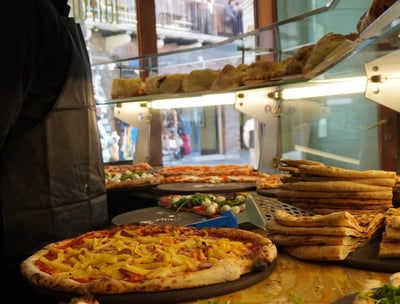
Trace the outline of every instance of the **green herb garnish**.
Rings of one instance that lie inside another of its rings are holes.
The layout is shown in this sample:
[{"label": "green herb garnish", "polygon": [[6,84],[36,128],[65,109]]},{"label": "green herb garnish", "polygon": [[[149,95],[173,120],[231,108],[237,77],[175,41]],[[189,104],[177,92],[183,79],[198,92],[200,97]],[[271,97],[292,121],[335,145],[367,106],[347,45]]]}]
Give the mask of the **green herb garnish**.
[{"label": "green herb garnish", "polygon": [[396,287],[390,284],[385,284],[383,287],[379,288],[373,290],[363,291],[358,294],[358,297],[362,298],[367,299],[372,302],[378,304],[400,304],[400,286]]}]

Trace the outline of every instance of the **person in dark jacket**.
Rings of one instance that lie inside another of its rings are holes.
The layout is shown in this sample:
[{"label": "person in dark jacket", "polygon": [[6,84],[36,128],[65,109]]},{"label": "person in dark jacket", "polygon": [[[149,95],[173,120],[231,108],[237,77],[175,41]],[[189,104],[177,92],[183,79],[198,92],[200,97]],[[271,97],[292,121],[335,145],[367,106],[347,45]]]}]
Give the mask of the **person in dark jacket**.
[{"label": "person in dark jacket", "polygon": [[[5,290],[18,290],[11,295],[15,302],[40,300],[45,302],[40,292],[34,292],[20,274],[20,262],[48,243],[72,237],[90,230],[106,228],[109,224],[104,177],[104,170],[98,130],[90,67],[86,47],[79,28],[72,18],[68,18],[67,0],[22,0],[7,2],[7,12],[0,20],[3,32],[2,58],[4,62],[0,84],[0,172],[1,254],[3,277],[7,280]],[[58,303],[53,299],[47,303]]]},{"label": "person in dark jacket", "polygon": [[228,31],[231,35],[235,35],[236,24],[237,20],[236,21],[236,16],[234,8],[234,1],[232,0],[227,0],[229,1],[225,4],[224,11],[224,19],[226,30],[227,33]]}]

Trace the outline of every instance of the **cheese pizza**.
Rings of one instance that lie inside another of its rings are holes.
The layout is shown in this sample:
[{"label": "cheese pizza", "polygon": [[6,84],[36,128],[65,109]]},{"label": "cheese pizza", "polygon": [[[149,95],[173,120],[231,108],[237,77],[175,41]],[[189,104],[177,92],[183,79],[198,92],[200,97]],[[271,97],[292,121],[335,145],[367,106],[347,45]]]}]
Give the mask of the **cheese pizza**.
[{"label": "cheese pizza", "polygon": [[199,228],[171,225],[131,224],[88,232],[76,237],[49,244],[22,262],[20,271],[33,285],[47,289],[77,294],[117,294],[133,292],[152,292],[206,286],[213,284],[237,280],[244,274],[257,271],[264,271],[277,258],[277,249],[270,239],[257,233],[239,229],[227,228]]}]

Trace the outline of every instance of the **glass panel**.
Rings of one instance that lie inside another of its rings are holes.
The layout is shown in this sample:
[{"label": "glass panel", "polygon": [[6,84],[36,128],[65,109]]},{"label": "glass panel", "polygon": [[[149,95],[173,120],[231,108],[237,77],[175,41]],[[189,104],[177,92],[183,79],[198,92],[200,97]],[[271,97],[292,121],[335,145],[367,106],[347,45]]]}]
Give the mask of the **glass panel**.
[{"label": "glass panel", "polygon": [[337,4],[333,1],[329,0],[289,0],[285,1],[277,1],[277,21],[293,18],[297,18],[296,17],[303,14],[307,14],[313,10],[322,10],[332,5],[333,4]]},{"label": "glass panel", "polygon": [[[325,33],[330,32],[347,34],[355,31],[357,20],[369,4],[358,1],[336,1],[332,10],[324,10],[315,15],[308,12],[303,16],[295,16],[292,20],[282,19],[275,24],[236,37],[224,38],[225,40],[199,48],[181,49],[152,56],[136,57],[95,66],[102,79],[110,81],[104,93],[106,97],[105,103],[113,104],[149,101],[160,99],[187,97],[184,93],[163,96],[151,95],[115,100],[110,99],[111,80],[120,77],[137,77],[140,71],[145,71],[152,75],[164,75],[176,73],[187,73],[195,69],[219,69],[227,64],[236,66],[243,62],[247,64],[262,60],[281,60],[291,55],[303,45],[314,43]],[[322,97],[298,98],[293,102],[284,100],[282,105],[290,110],[282,115],[283,153],[300,157],[315,158],[325,157],[326,162],[340,165],[374,168],[378,158],[376,148],[378,146],[376,129],[368,129],[368,125],[373,125],[376,112],[375,104],[365,99],[362,91],[337,97],[332,96]],[[338,52],[312,75],[291,75],[254,85],[240,87],[240,91],[258,88],[276,90],[273,95],[280,99],[280,92],[288,88],[314,85],[312,81],[326,81],[344,77],[363,76],[365,81],[364,63],[399,47],[399,38],[400,24],[398,20],[398,4],[394,11],[388,15],[390,19],[380,18],[371,30],[364,32],[359,41],[353,43],[343,52]],[[205,125],[214,124],[209,141],[198,141],[199,135],[191,135],[192,156],[200,155],[221,154],[227,156],[228,139],[229,133],[217,133],[222,130],[232,130],[222,128],[224,120],[235,122],[239,127],[238,135],[239,149],[234,151],[240,151],[242,144],[240,129],[244,122],[244,115],[234,111],[229,111],[229,106],[203,107],[206,119]],[[306,108],[311,105],[313,110],[329,109],[329,115],[321,117],[308,118],[310,113]],[[200,110],[192,108],[186,115],[194,122]],[[180,159],[169,159],[170,163],[188,160],[190,156],[185,156]],[[318,2],[309,1],[309,7],[319,9]],[[193,132],[203,132],[202,126],[194,126]],[[219,142],[211,148],[203,146],[212,142]],[[293,120],[291,108],[299,115]],[[208,94],[208,91],[190,95]],[[287,17],[295,15],[292,10]],[[371,153],[364,153],[370,148]],[[342,91],[341,86],[336,91]]]},{"label": "glass panel", "polygon": [[329,165],[355,169],[364,169],[379,168],[377,128],[369,128],[377,121],[377,108],[375,104],[364,99],[363,94],[356,94],[345,96],[329,96],[322,98],[310,98],[306,100],[284,101],[281,119],[282,133],[282,149],[284,157],[296,159],[307,159],[319,161]]},{"label": "glass panel", "polygon": [[[338,1],[334,2],[334,9],[330,9],[320,14],[316,14],[310,17],[298,21],[285,24],[279,27],[279,37],[280,37],[283,59],[288,55],[292,55],[291,50],[296,49],[302,46],[314,43],[324,36],[327,33],[331,32],[345,35],[351,33],[356,32],[356,27],[357,21],[363,12],[367,10],[371,3],[361,0],[355,0],[353,1]],[[317,1],[309,0],[307,1],[277,1],[278,11],[281,19],[289,18],[294,14],[304,13],[304,8],[317,9],[327,1]],[[300,5],[298,3],[304,3],[304,7]]]},{"label": "glass panel", "polygon": [[[283,108],[281,122],[283,156],[291,158],[317,160],[329,165],[355,169],[379,169],[379,151],[378,128],[372,127],[377,123],[378,115],[378,109],[377,104],[365,98],[364,88],[366,84],[366,79],[364,79],[364,86],[361,93],[357,93],[335,96],[335,92],[325,97],[311,97],[303,99],[283,101]],[[354,76],[366,77],[364,64],[370,61],[383,56],[399,47],[398,22],[388,22],[388,28],[384,19],[379,29],[390,28],[381,36],[372,35],[355,49],[344,61],[338,60],[335,64],[308,83],[319,82],[336,83],[338,93],[346,82],[340,85],[340,79],[355,80]],[[355,30],[355,26],[360,14],[368,8],[369,4],[362,1],[341,1],[335,10],[327,13],[327,19],[316,15],[315,23],[326,32],[334,27],[336,32],[345,34]],[[300,40],[294,35],[290,42],[283,39],[283,43],[287,43],[286,48],[291,43],[303,43],[307,40]],[[305,25],[301,30],[303,39],[307,34],[314,35]],[[343,20],[340,24],[335,20]],[[296,87],[303,87],[299,83]]]}]

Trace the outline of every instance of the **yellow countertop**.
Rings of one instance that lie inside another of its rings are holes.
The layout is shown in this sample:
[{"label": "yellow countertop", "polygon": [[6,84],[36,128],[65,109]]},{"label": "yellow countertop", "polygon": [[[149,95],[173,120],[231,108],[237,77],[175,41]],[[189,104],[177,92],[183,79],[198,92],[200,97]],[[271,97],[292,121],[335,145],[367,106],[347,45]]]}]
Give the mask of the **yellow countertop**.
[{"label": "yellow countertop", "polygon": [[[231,301],[231,304],[262,304],[266,303],[305,304],[311,303],[326,304],[330,303],[349,294],[354,293],[367,288],[379,287],[388,282],[391,273],[384,273],[374,272],[340,266],[333,263],[323,263],[302,261],[279,252],[276,266],[271,274],[260,282],[250,287],[231,293],[208,299],[210,300]],[[194,304],[196,301],[186,303]]]}]

